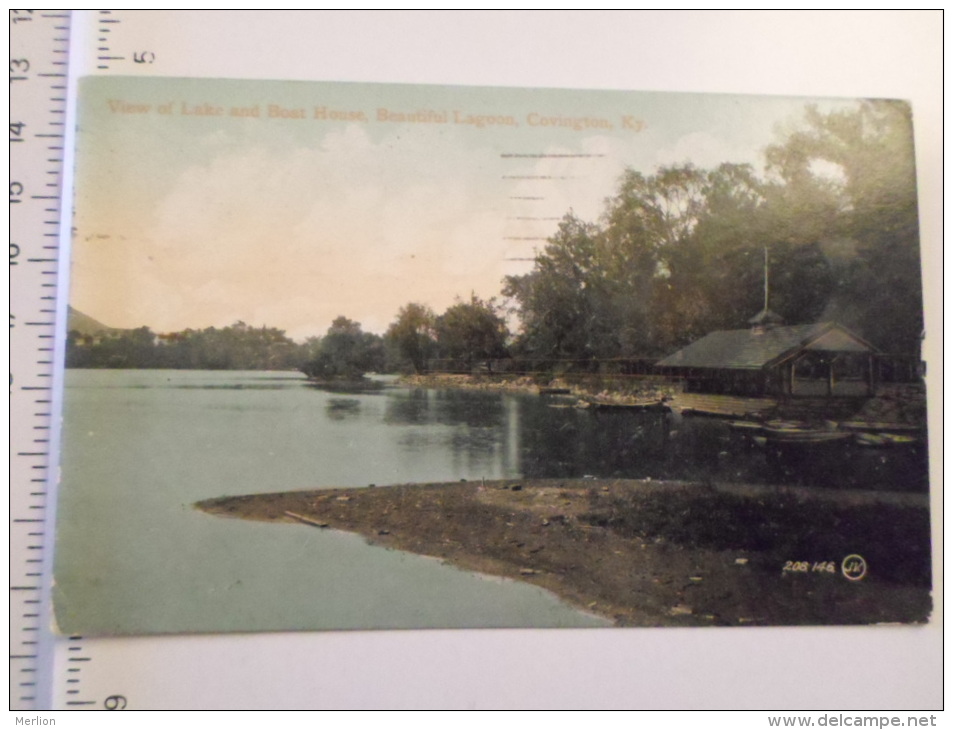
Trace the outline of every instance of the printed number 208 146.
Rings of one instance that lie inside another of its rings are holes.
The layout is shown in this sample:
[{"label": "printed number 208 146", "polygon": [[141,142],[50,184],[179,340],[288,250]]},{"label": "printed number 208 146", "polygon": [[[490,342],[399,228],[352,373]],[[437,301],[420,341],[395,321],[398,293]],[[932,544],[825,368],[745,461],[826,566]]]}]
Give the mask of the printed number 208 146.
[{"label": "printed number 208 146", "polygon": [[835,573],[837,569],[835,563],[831,561],[817,561],[813,562],[803,561],[786,561],[781,572],[808,573]]}]

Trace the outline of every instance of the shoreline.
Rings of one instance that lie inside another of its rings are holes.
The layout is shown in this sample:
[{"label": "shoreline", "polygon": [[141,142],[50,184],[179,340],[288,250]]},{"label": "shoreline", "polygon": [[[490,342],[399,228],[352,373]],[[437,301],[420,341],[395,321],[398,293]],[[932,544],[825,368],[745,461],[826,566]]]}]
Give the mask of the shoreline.
[{"label": "shoreline", "polygon": [[659,403],[676,395],[682,389],[678,385],[662,378],[635,379],[625,384],[609,376],[589,378],[589,383],[582,382],[581,378],[543,378],[541,383],[539,377],[530,375],[429,373],[400,376],[397,382],[401,386],[428,388],[449,388],[469,390],[523,393],[537,395],[552,395],[565,398],[574,398],[590,403],[601,403],[615,405],[641,405],[647,402]]},{"label": "shoreline", "polygon": [[[720,488],[687,483],[612,479],[514,479],[303,491],[216,498],[195,504],[197,509],[216,516],[285,523],[304,529],[333,529],[362,534],[370,544],[436,558],[466,571],[530,583],[553,593],[577,609],[605,618],[617,626],[800,625],[911,623],[926,621],[930,613],[928,528],[926,558],[907,544],[929,523],[927,510],[914,495],[832,495],[736,485]],[[866,555],[872,574],[857,582],[842,575],[841,561],[852,552]],[[834,526],[849,518],[855,527],[846,538],[832,527],[810,527],[825,514]],[[752,536],[732,536],[742,516]],[[890,523],[904,527],[887,535],[884,530]],[[759,531],[765,521],[774,525],[770,533]],[[904,563],[893,569],[882,556]],[[864,534],[877,535],[877,542],[864,543]],[[788,515],[788,524],[776,524],[779,515]]]},{"label": "shoreline", "polygon": [[865,431],[878,432],[883,426],[909,428],[926,433],[926,399],[922,384],[883,384],[874,395],[857,398],[803,398],[746,397],[684,392],[681,382],[660,376],[635,377],[627,380],[611,376],[559,376],[551,378],[530,375],[429,373],[400,376],[396,384],[407,387],[522,393],[575,401],[575,407],[637,408],[664,409],[726,419],[746,418],[761,422],[773,419],[792,420],[826,427],[829,422],[866,426]]}]

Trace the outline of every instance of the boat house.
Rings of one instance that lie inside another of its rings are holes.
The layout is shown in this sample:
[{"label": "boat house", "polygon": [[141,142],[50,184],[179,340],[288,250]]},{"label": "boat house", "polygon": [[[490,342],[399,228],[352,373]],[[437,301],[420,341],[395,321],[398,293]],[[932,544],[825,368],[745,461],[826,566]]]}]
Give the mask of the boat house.
[{"label": "boat house", "polygon": [[830,322],[783,327],[779,316],[766,308],[750,320],[750,329],[715,331],[658,362],[656,367],[684,379],[689,391],[757,396],[804,396],[819,397],[872,395],[876,385],[876,347],[840,325]]}]

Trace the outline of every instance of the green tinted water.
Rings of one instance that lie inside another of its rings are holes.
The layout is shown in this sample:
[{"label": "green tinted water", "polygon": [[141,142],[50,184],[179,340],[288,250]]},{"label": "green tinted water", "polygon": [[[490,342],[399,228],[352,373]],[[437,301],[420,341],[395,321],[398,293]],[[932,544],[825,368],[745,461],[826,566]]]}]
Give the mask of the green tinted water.
[{"label": "green tinted water", "polygon": [[67,371],[54,592],[56,619],[62,632],[89,635],[313,629],[596,626],[604,622],[577,611],[531,585],[477,576],[426,558],[367,545],[360,536],[296,526],[223,519],[193,510],[193,502],[215,496],[309,488],[516,476],[520,467],[513,439],[514,404],[494,395],[491,408],[444,407],[437,392],[393,389],[382,393],[330,393],[310,388],[294,373],[114,371]]}]

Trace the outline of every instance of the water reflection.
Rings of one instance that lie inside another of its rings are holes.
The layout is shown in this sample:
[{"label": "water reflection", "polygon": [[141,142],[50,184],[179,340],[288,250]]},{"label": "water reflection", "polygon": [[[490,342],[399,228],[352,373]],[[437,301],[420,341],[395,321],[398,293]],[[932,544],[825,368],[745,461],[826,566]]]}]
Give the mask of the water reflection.
[{"label": "water reflection", "polygon": [[928,471],[927,446],[925,442],[886,449],[872,449],[852,443],[835,442],[807,447],[796,444],[779,444],[767,446],[763,451],[768,481],[785,484],[797,484],[897,491],[928,491]]},{"label": "water reflection", "polygon": [[385,410],[384,422],[393,425],[417,425],[432,422],[431,412],[430,395],[436,392],[422,389],[414,389],[403,393],[395,392],[388,398]]},{"label": "water reflection", "polygon": [[[449,457],[454,471],[448,478],[477,474],[499,474],[540,478],[569,478],[585,476],[779,484],[907,491],[927,489],[926,443],[883,449],[864,448],[852,440],[818,444],[756,444],[748,434],[732,432],[723,419],[656,411],[576,409],[568,401],[531,395],[462,390],[404,389],[380,382],[354,385],[358,390],[286,380],[287,386],[313,389],[338,396],[324,399],[323,409],[328,421],[370,428],[382,423],[394,428],[394,443],[406,453],[412,453],[426,461],[441,453]],[[369,401],[366,395],[384,395]]]},{"label": "water reflection", "polygon": [[429,453],[448,452],[455,475],[519,474],[519,452],[513,445],[519,442],[519,432],[513,428],[518,419],[513,403],[496,394],[462,391],[418,389],[395,389],[389,391],[382,422],[398,430],[398,442],[402,448],[419,454],[426,459]]},{"label": "water reflection", "polygon": [[[284,390],[289,387],[287,379],[284,384],[260,384],[256,383],[244,384],[239,383],[225,384],[185,384],[173,383],[170,378],[165,384],[141,384],[106,386],[97,386],[98,389],[147,390],[163,389],[184,390],[200,390],[204,391],[223,390]],[[294,388],[300,385],[295,381],[291,381]]]},{"label": "water reflection", "polygon": [[332,398],[327,401],[325,408],[326,415],[332,420],[342,420],[348,418],[353,418],[360,415],[361,405],[361,401],[356,399]]},{"label": "water reflection", "polygon": [[605,477],[716,481],[892,490],[926,490],[927,476],[925,444],[877,451],[846,441],[823,444],[756,445],[748,435],[730,431],[725,420],[652,411],[597,411],[553,406],[552,400],[526,395],[416,389],[389,392],[383,421],[394,426],[418,426],[400,437],[401,446],[422,452],[429,448],[449,448],[462,468],[496,459],[503,473],[539,478]]},{"label": "water reflection", "polygon": [[328,393],[337,394],[378,394],[387,387],[384,383],[368,379],[358,381],[322,382],[305,381],[303,382],[298,382],[308,388]]},{"label": "water reflection", "polygon": [[504,421],[504,406],[502,397],[498,394],[467,391],[412,389],[405,391],[397,390],[391,391],[384,417],[385,422],[396,425],[414,425],[435,424],[450,426],[464,426],[472,428],[502,428]]}]

